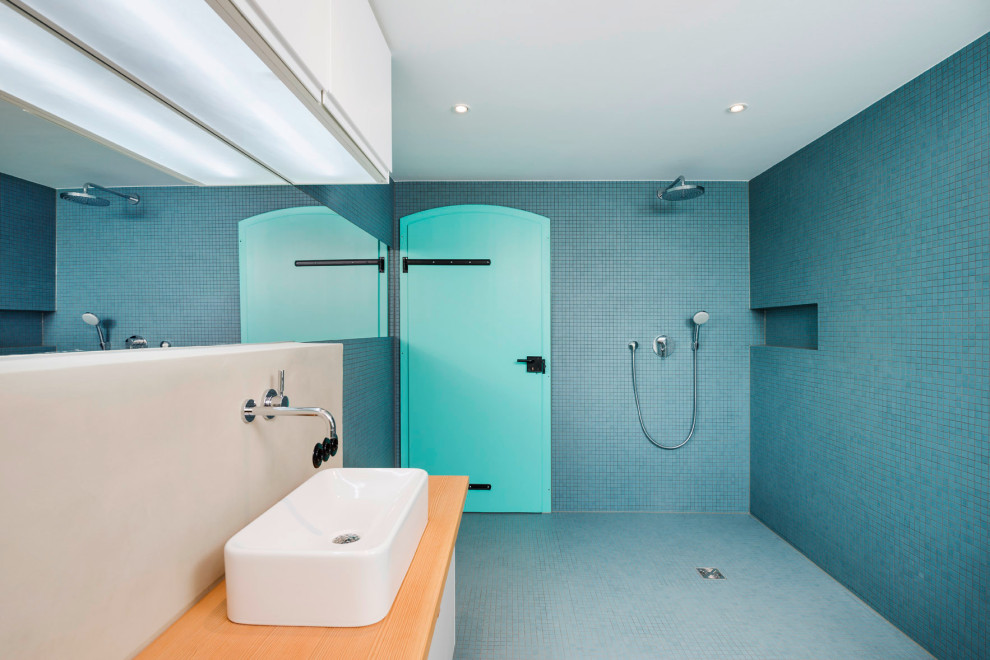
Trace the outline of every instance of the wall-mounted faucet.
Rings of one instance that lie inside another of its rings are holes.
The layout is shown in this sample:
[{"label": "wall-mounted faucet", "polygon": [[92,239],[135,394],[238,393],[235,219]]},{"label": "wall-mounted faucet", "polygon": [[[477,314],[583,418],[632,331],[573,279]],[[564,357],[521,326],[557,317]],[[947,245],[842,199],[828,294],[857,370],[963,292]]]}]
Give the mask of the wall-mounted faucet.
[{"label": "wall-mounted faucet", "polygon": [[318,407],[290,407],[288,398],[284,393],[284,384],[285,374],[284,370],[279,370],[279,390],[269,389],[262,398],[263,403],[259,406],[254,399],[247,399],[242,406],[241,417],[246,424],[254,421],[258,415],[264,416],[268,421],[280,416],[310,416],[323,418],[327,426],[327,433],[322,443],[318,443],[314,446],[312,461],[314,468],[319,468],[321,464],[337,453],[339,445],[335,420],[332,414],[325,409]]}]

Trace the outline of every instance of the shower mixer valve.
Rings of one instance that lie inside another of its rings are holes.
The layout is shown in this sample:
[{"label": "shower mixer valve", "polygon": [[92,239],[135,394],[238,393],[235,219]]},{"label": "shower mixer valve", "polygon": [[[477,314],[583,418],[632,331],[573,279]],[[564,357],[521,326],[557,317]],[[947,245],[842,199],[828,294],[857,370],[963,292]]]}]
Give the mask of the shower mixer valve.
[{"label": "shower mixer valve", "polygon": [[669,339],[664,335],[660,335],[655,338],[653,342],[653,349],[656,355],[661,358],[665,358],[668,356],[669,346]]}]

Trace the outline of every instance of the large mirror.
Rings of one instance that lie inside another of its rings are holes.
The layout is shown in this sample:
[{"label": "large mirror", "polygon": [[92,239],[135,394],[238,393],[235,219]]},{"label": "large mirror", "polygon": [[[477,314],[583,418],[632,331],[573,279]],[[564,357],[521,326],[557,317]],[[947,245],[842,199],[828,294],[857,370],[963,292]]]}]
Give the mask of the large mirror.
[{"label": "large mirror", "polygon": [[288,340],[311,341],[387,336],[387,251],[391,238],[391,187],[371,184],[294,187],[290,185],[194,186],[177,174],[83,133],[6,93],[0,78],[0,354],[156,347]]}]

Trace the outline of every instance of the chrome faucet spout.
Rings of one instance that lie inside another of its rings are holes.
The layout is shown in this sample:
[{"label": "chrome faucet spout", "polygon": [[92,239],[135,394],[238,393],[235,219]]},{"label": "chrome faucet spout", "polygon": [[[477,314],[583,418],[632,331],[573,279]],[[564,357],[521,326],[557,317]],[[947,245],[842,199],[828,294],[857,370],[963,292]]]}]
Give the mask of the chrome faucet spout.
[{"label": "chrome faucet spout", "polygon": [[327,410],[320,407],[263,406],[254,408],[260,408],[260,413],[265,416],[269,417],[286,416],[302,416],[321,417],[325,422],[327,426],[327,437],[331,439],[337,439],[336,423],[332,414]]}]

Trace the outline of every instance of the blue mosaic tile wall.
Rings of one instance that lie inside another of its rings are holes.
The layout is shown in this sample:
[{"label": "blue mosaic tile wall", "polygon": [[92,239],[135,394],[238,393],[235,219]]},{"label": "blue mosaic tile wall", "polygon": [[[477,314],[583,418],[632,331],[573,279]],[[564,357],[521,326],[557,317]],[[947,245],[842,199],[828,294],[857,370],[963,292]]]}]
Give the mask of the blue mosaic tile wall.
[{"label": "blue mosaic tile wall", "polygon": [[0,173],[0,284],[0,310],[23,310],[46,311],[54,309],[55,297],[55,190],[41,185]]},{"label": "blue mosaic tile wall", "polygon": [[990,38],[988,34],[753,180],[750,185],[752,298],[754,306],[819,303],[819,351],[758,347],[752,348],[752,512],[939,658],[990,658],[990,273]]},{"label": "blue mosaic tile wall", "polygon": [[391,185],[375,184],[355,184],[351,185],[302,185],[297,188],[350,221],[390,247],[393,243],[393,202]]},{"label": "blue mosaic tile wall", "polygon": [[782,346],[812,349],[817,349],[818,343],[818,315],[817,304],[801,305],[770,307],[763,310],[764,334],[764,344],[771,346]]},{"label": "blue mosaic tile wall", "polygon": [[[704,197],[678,204],[660,202],[656,197],[658,182],[401,182],[395,184],[396,217],[435,207],[458,204],[493,204],[534,212],[551,218],[552,428],[552,505],[554,510],[747,511],[749,506],[749,345],[762,340],[760,317],[749,305],[747,183],[707,182]],[[688,431],[691,413],[690,315],[701,308],[711,312],[700,355],[700,418],[697,436],[685,448],[672,452],[655,449],[643,436],[638,424],[631,385],[629,340],[640,342],[638,366],[644,415],[652,431],[667,443],[681,440]],[[678,342],[672,356],[661,364],[649,348],[654,337],[664,332]]]},{"label": "blue mosaic tile wall", "polygon": [[345,396],[343,402],[343,417],[346,422],[343,450],[343,463],[345,467],[394,467],[393,422],[393,403],[395,383],[393,368],[393,359],[397,349],[397,339],[392,337],[343,340],[343,384]]},{"label": "blue mosaic tile wall", "polygon": [[34,311],[0,311],[0,355],[10,354],[44,352],[47,350],[43,345],[44,313]]},{"label": "blue mosaic tile wall", "polygon": [[[244,218],[276,209],[317,204],[315,199],[290,186],[226,187],[185,187],[129,188],[143,197],[140,206],[114,204],[108,207],[89,207],[57,200],[58,311],[45,322],[45,341],[61,350],[93,350],[98,347],[96,331],[81,321],[81,314],[87,310],[113,322],[108,334],[113,348],[123,348],[126,336],[141,334],[155,347],[163,338],[176,346],[236,343],[240,341],[237,223]],[[344,413],[346,421],[345,464],[357,466],[393,466],[392,373],[393,339],[344,340]],[[350,209],[361,206],[352,197]]]},{"label": "blue mosaic tile wall", "polygon": [[142,196],[139,206],[115,203],[105,207],[85,206],[57,199],[57,312],[50,317],[46,329],[46,341],[61,350],[93,350],[98,348],[96,330],[79,320],[87,310],[113,322],[108,334],[112,348],[123,348],[125,338],[138,333],[156,347],[164,339],[177,346],[237,343],[240,337],[237,223],[246,217],[286,207],[316,205],[317,201],[290,186],[216,187],[177,186],[127,189]]}]

